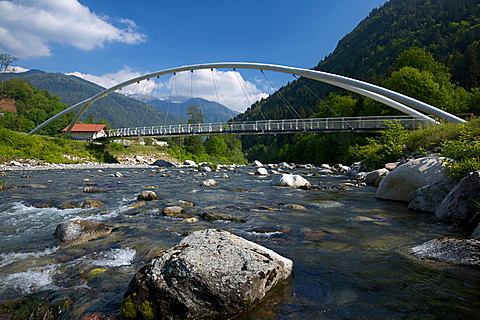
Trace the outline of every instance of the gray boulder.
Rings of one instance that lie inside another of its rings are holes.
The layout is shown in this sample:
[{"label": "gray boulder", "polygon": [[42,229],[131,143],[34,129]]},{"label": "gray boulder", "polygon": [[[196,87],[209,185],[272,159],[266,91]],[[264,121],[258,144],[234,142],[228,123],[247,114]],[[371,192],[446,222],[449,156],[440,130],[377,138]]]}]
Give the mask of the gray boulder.
[{"label": "gray boulder", "polygon": [[150,306],[151,318],[160,319],[192,319],[236,315],[259,302],[269,291],[275,285],[290,277],[293,265],[292,261],[279,255],[271,250],[222,230],[208,229],[194,232],[142,268],[131,281],[122,301],[122,314],[124,318],[135,318],[144,312],[146,306]]},{"label": "gray boulder", "polygon": [[137,196],[137,200],[143,201],[147,201],[158,200],[159,198],[155,192],[148,190],[147,191],[143,191]]},{"label": "gray boulder", "polygon": [[197,165],[195,161],[191,160],[185,160],[183,164],[187,166],[196,167]]},{"label": "gray boulder", "polygon": [[407,202],[408,196],[414,190],[447,178],[446,165],[442,158],[434,157],[426,157],[410,161],[398,167],[389,173],[380,183],[375,195],[376,198],[381,199]]},{"label": "gray boulder", "polygon": [[430,212],[435,212],[442,202],[452,189],[454,186],[454,180],[451,178],[447,178],[447,179],[439,181],[429,185],[425,186],[413,191],[408,195],[407,199],[409,203],[408,206],[409,209],[417,211]]},{"label": "gray boulder", "polygon": [[279,186],[288,186],[293,187],[308,186],[312,185],[306,179],[299,175],[283,174],[276,180],[275,184]]},{"label": "gray boulder", "polygon": [[260,161],[256,160],[254,162],[253,160],[252,166],[257,167],[264,167],[264,166]]},{"label": "gray boulder", "polygon": [[480,241],[473,239],[451,238],[443,238],[431,240],[421,245],[413,247],[409,251],[409,253],[421,259],[433,260],[456,265],[468,267],[473,267],[477,268],[480,267]]},{"label": "gray boulder", "polygon": [[479,224],[480,220],[480,171],[476,171],[470,173],[464,178],[451,191],[446,197],[435,212],[437,218],[448,223],[454,223],[474,229]]},{"label": "gray boulder", "polygon": [[478,240],[480,240],[480,224],[479,224],[474,231],[470,237],[470,238]]},{"label": "gray boulder", "polygon": [[54,233],[55,238],[56,238],[63,242],[76,243],[84,242],[93,239],[109,234],[112,231],[113,227],[107,225],[101,222],[87,220],[75,218],[63,222],[57,225],[56,229]]},{"label": "gray boulder", "polygon": [[200,186],[205,187],[212,187],[217,185],[218,183],[213,179],[207,179],[203,181],[202,181],[200,185]]},{"label": "gray boulder", "polygon": [[389,170],[388,170],[384,168],[376,170],[366,173],[364,180],[366,184],[373,185],[374,185],[376,180],[383,176],[388,174],[389,172]]},{"label": "gray boulder", "polygon": [[176,166],[172,163],[164,160],[157,160],[151,164],[152,166],[163,167],[174,167]]},{"label": "gray boulder", "polygon": [[183,207],[179,206],[169,206],[164,208],[163,208],[162,212],[163,216],[176,216],[185,213],[186,211]]},{"label": "gray boulder", "polygon": [[257,169],[255,173],[257,175],[268,175],[268,170],[266,168],[262,167],[261,167]]}]

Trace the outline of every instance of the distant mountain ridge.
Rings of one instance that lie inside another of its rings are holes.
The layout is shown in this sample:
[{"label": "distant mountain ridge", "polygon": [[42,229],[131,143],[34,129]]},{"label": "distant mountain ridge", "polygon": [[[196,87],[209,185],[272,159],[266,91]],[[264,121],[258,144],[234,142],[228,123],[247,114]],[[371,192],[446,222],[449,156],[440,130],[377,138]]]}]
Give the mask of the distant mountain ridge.
[{"label": "distant mountain ridge", "polygon": [[[152,106],[118,93],[112,93],[95,102],[87,111],[80,120],[85,120],[88,115],[92,114],[96,121],[102,119],[106,120],[114,127],[125,127],[148,126],[180,123],[182,120]],[[8,75],[14,77],[22,79],[28,82],[34,87],[42,90],[46,90],[52,94],[58,95],[63,103],[71,106],[88,98],[104,90],[101,86],[72,75],[67,75],[60,73],[49,73],[44,71],[32,69],[26,72]]]},{"label": "distant mountain ridge", "polygon": [[241,113],[228,108],[221,104],[201,98],[174,97],[169,99],[162,99],[147,95],[126,95],[130,97],[146,103],[162,111],[170,114],[185,121],[187,121],[189,117],[187,114],[188,107],[195,105],[199,106],[205,116],[204,121],[208,123],[222,122],[226,122]]}]

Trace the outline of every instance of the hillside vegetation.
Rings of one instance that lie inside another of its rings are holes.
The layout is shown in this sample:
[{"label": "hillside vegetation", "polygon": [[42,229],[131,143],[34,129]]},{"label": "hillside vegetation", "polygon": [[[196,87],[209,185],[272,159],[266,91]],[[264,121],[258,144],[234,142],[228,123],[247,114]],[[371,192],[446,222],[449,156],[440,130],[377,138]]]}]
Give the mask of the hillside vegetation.
[{"label": "hillside vegetation", "polygon": [[[395,90],[452,113],[480,113],[480,2],[471,0],[392,0],[375,10],[352,31],[340,40],[334,52],[318,63],[315,69],[339,74],[363,80]],[[295,117],[284,101],[289,103],[301,117],[354,116],[395,114],[399,112],[375,101],[308,79],[301,78],[287,85],[268,98],[258,102],[243,114],[236,117],[235,121],[263,119],[278,119]],[[275,162],[287,159],[294,162],[329,163],[348,161],[350,146],[366,145],[368,135],[355,134],[251,136],[241,137],[248,160],[258,159],[265,162]],[[299,145],[315,146],[306,153]]]}]

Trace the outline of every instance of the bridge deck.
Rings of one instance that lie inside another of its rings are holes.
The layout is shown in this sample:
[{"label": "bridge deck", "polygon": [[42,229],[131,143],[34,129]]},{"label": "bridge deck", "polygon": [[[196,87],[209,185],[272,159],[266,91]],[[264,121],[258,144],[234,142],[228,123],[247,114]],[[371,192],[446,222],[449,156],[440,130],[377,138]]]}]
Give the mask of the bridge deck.
[{"label": "bridge deck", "polygon": [[183,124],[127,128],[110,129],[107,133],[107,137],[157,136],[158,137],[196,135],[237,134],[245,135],[248,134],[276,134],[326,132],[355,132],[378,131],[386,129],[388,121],[397,121],[407,128],[416,128],[425,126],[429,124],[427,121],[410,116],[401,115],[403,116],[377,116],[355,117],[315,118],[272,120],[220,123]]}]

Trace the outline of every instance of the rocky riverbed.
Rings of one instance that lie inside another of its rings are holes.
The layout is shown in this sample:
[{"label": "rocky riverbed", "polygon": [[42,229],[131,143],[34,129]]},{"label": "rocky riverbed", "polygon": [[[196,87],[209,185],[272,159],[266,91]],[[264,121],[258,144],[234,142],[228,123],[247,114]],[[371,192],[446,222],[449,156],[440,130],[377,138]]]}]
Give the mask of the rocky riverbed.
[{"label": "rocky riverbed", "polygon": [[[479,308],[478,296],[480,277],[476,269],[458,267],[442,262],[415,259],[413,255],[425,249],[444,246],[445,242],[424,245],[429,241],[447,236],[467,238],[472,234],[469,229],[439,221],[434,214],[409,210],[406,203],[375,199],[378,189],[361,181],[368,175],[353,168],[283,164],[244,166],[222,166],[215,168],[190,163],[172,167],[156,167],[144,164],[127,164],[104,165],[90,164],[61,166],[11,163],[0,168],[2,185],[0,205],[2,243],[0,247],[0,302],[16,299],[15,310],[37,310],[40,317],[50,313],[64,319],[118,318],[127,297],[128,284],[142,268],[194,232],[208,229],[223,230],[274,251],[293,263],[293,276],[254,308],[246,308],[240,319],[325,318],[435,318],[439,317],[474,318]],[[92,221],[107,226],[97,235],[75,241],[65,240],[55,231],[58,225],[72,219]],[[284,174],[298,175],[309,182],[301,188],[278,185]],[[145,316],[149,315],[148,304],[136,308]],[[157,198],[138,198],[144,192],[153,192]],[[202,186],[207,179],[216,182]],[[28,295],[28,300],[16,300]],[[2,308],[0,312],[13,312]]]}]

